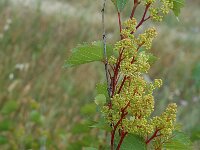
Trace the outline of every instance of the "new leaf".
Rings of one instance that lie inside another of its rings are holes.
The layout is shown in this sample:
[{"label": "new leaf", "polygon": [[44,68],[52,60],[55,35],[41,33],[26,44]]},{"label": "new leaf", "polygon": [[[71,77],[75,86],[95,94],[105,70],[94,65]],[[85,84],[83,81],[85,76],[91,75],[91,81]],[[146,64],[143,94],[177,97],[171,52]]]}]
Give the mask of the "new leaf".
[{"label": "new leaf", "polygon": [[[71,55],[66,61],[64,65],[66,67],[70,67],[78,65],[92,62],[97,61],[102,61],[104,60],[103,49],[103,44],[100,42],[95,42],[91,43],[85,43],[81,45],[78,45],[76,48],[72,49],[72,53]],[[107,45],[107,57],[109,58],[112,54],[112,47],[111,45]]]},{"label": "new leaf", "polygon": [[173,11],[176,17],[178,17],[180,13],[181,8],[183,8],[185,3],[185,0],[173,0],[173,7],[172,11]]}]

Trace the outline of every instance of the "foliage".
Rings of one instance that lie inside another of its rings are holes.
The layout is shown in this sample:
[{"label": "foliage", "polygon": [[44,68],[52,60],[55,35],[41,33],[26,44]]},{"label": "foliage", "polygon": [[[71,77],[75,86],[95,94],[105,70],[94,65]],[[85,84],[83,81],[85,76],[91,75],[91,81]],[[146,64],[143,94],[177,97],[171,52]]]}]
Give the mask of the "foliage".
[{"label": "foliage", "polygon": [[[63,61],[71,48],[82,41],[90,41],[97,40],[97,36],[99,37],[102,25],[98,22],[99,8],[95,1],[91,0],[74,1],[70,0],[62,0],[42,1],[42,8],[36,10],[32,2],[30,8],[28,2],[21,1],[17,4],[13,5],[14,0],[2,0],[0,4],[7,3],[0,6],[1,17],[0,29],[0,111],[7,101],[15,101],[20,105],[18,109],[9,115],[0,114],[0,125],[4,126],[0,132],[0,134],[8,139],[6,144],[0,145],[2,150],[13,149],[20,149],[22,145],[29,149],[38,149],[46,147],[46,149],[65,149],[83,135],[74,135],[70,132],[74,125],[87,119],[89,117],[81,112],[81,107],[93,100],[95,86],[98,79],[102,82],[103,74],[103,66],[96,63],[82,66],[78,68],[71,68],[64,71],[62,67]],[[182,124],[185,131],[192,135],[194,134],[197,144],[194,149],[199,149],[198,140],[198,129],[193,128],[199,124],[199,106],[199,90],[193,77],[192,69],[196,66],[199,61],[199,23],[198,19],[199,13],[199,0],[187,1],[188,5],[187,4],[179,19],[181,22],[177,22],[176,18],[169,16],[165,18],[163,23],[159,25],[159,34],[153,45],[152,52],[160,58],[154,64],[150,71],[150,75],[145,75],[150,82],[152,78],[162,78],[164,83],[162,87],[154,94],[156,97],[156,114],[160,114],[169,102],[177,102],[179,108],[178,119]],[[107,5],[106,14],[108,41],[112,43],[118,39],[118,32],[116,22],[116,16],[111,5]],[[32,110],[29,106],[32,98],[40,107],[38,111],[44,120],[43,124],[33,124],[28,115]],[[93,137],[97,141],[102,139],[103,134],[100,135],[91,128],[90,132],[85,137]],[[25,138],[19,138],[17,134],[13,131],[13,126],[21,131],[22,127],[26,127]],[[133,1],[129,1],[124,10],[123,15],[128,18]],[[46,143],[40,131],[48,133]],[[3,30],[11,20],[9,30]],[[142,9],[138,9],[137,18],[142,13]],[[60,4],[62,4],[60,11],[55,11]],[[78,13],[71,13],[71,10],[78,10]],[[83,145],[80,144],[78,149],[83,149]],[[96,147],[91,142],[89,147]],[[49,11],[45,8],[54,8]],[[66,10],[66,5],[71,7]],[[24,68],[18,69],[19,65]],[[89,118],[96,114],[92,113]],[[95,143],[96,146],[100,143]]]},{"label": "foliage", "polygon": [[[97,61],[103,61],[103,54],[102,47],[103,49],[101,42],[94,42],[90,44],[86,44],[80,45],[73,49],[70,58],[68,58],[65,64],[65,67],[69,67],[73,66],[87,63]],[[108,57],[112,55],[112,47],[108,45],[107,48],[107,55]]]},{"label": "foliage", "polygon": [[[71,62],[79,62],[76,64],[82,64],[93,61],[104,61],[107,81],[107,88],[104,86],[97,86],[98,94],[95,99],[95,102],[99,107],[103,116],[108,124],[112,126],[110,141],[110,146],[111,150],[118,149],[116,150],[123,149],[125,150],[132,149],[133,145],[137,149],[145,149],[145,145],[149,145],[154,149],[160,149],[164,146],[167,147],[166,143],[172,138],[173,143],[168,147],[173,147],[174,142],[176,142],[172,134],[175,129],[175,125],[177,109],[177,104],[169,104],[165,111],[161,115],[150,118],[151,115],[154,110],[154,100],[153,93],[154,89],[161,87],[163,80],[157,79],[152,83],[146,82],[143,76],[144,73],[148,73],[150,66],[149,58],[153,56],[146,53],[147,50],[151,49],[153,39],[158,35],[154,27],[149,28],[135,37],[135,33],[142,24],[149,19],[156,21],[162,21],[163,17],[172,9],[176,17],[180,12],[180,8],[184,5],[179,1],[175,1],[167,0],[169,1],[160,0],[162,1],[150,0],[143,0],[142,3],[145,7],[145,10],[141,20],[138,23],[134,16],[137,6],[141,3],[137,0],[134,0],[134,6],[130,18],[124,24],[124,30],[121,23],[121,17],[120,13],[128,1],[118,0],[112,1],[117,9],[120,31],[121,40],[115,44],[113,49],[114,54],[118,53],[118,55],[109,55],[100,59],[92,56],[98,51],[86,45],[77,49],[86,49],[79,52],[75,51],[68,59],[68,64]],[[187,149],[187,145],[181,144],[184,142],[178,137],[179,146]],[[136,143],[132,142],[134,138],[137,138]],[[103,52],[103,48],[97,50],[102,52]],[[149,10],[150,16],[146,16]],[[88,59],[90,55],[89,52],[93,58]],[[105,40],[102,45],[106,45]],[[79,57],[84,60],[79,61]],[[119,130],[119,135],[115,132]],[[138,137],[133,136],[134,133]],[[143,143],[139,139],[143,139]],[[83,56],[87,54],[87,57]],[[97,127],[102,127],[98,125]]]}]

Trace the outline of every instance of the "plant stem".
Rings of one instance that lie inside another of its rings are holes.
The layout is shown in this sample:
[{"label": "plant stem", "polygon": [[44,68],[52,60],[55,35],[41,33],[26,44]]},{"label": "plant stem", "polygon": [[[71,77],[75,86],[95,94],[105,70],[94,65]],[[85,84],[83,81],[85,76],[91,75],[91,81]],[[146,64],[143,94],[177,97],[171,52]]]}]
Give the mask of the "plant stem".
[{"label": "plant stem", "polygon": [[[113,130],[111,132],[111,150],[114,150],[114,141],[115,133],[117,129],[117,128],[124,118],[128,113],[129,112],[125,112],[129,105],[130,105],[130,100],[125,107],[121,110],[121,116],[117,123],[115,124]],[[123,139],[122,140],[123,142]]]},{"label": "plant stem", "polygon": [[[147,20],[146,18],[145,20],[146,14],[150,6],[150,4],[147,4],[145,8],[145,10],[142,18],[139,23],[136,27],[136,29],[137,29],[141,26],[143,22]],[[150,18],[150,17],[149,16],[149,18]]]},{"label": "plant stem", "polygon": [[161,135],[157,135],[157,133],[162,129],[156,129],[153,135],[147,140],[146,141],[145,143],[148,144],[152,141],[150,140],[152,140],[156,137]]},{"label": "plant stem", "polygon": [[107,89],[109,97],[110,97],[111,91],[110,92],[111,88],[110,90],[109,76],[108,63],[107,53],[106,44],[106,38],[105,25],[105,21],[104,16],[106,4],[106,0],[104,0],[103,7],[101,13],[102,11],[102,21],[103,35],[102,34],[103,42],[103,49],[104,57],[105,69],[106,77],[107,85]]},{"label": "plant stem", "polygon": [[132,19],[134,17],[135,11],[137,7],[137,6],[141,3],[137,1],[139,0],[134,0],[134,4],[131,14],[130,19]]},{"label": "plant stem", "polygon": [[125,137],[128,133],[129,132],[125,132],[124,134],[123,130],[121,134],[120,141],[119,142],[116,150],[120,150],[120,148]]},{"label": "plant stem", "polygon": [[118,20],[120,32],[121,34],[122,28],[121,19],[121,15],[119,11],[118,13]]}]

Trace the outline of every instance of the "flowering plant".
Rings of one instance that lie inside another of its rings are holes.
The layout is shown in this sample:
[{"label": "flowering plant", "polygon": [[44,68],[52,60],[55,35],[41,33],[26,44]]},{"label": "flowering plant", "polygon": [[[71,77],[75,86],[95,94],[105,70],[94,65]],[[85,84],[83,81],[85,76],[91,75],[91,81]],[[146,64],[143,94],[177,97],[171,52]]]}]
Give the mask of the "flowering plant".
[{"label": "flowering plant", "polygon": [[[104,18],[104,13],[106,4],[106,0],[105,0],[102,11],[103,37],[103,44],[99,42],[94,42],[91,44],[80,45],[74,49],[71,55],[66,62],[66,66],[72,66],[95,61],[100,61],[104,63],[107,82],[98,84],[97,89],[98,94],[95,99],[95,102],[100,110],[103,120],[102,124],[109,129],[105,132],[110,132],[109,145],[111,150],[117,150],[121,149],[126,150],[134,149],[138,150],[147,149],[151,149],[160,150],[164,148],[167,149],[188,149],[189,145],[189,140],[185,138],[183,133],[179,132],[176,123],[177,104],[173,103],[169,104],[164,112],[159,116],[152,116],[152,112],[154,111],[154,103],[153,90],[162,86],[162,79],[155,79],[152,83],[145,80],[144,75],[148,73],[154,57],[149,51],[151,48],[153,39],[157,36],[156,27],[148,27],[143,33],[139,32],[139,28],[148,20],[161,22],[163,18],[166,15],[172,10],[177,18],[184,3],[184,0],[134,0],[133,8],[129,19],[122,24],[121,21],[121,13],[127,2],[127,0],[112,0],[117,10],[118,16],[120,35],[120,41],[116,42],[113,46],[106,43],[105,25]],[[135,12],[139,5],[144,6],[144,12],[141,19],[136,19]],[[181,137],[186,139],[183,144],[180,137]]]}]

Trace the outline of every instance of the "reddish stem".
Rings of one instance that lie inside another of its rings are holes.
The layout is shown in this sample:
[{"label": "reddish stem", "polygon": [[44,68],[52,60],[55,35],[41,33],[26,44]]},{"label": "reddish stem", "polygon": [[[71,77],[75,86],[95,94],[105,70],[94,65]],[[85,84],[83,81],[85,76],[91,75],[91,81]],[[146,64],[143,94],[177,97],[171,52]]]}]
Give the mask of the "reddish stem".
[{"label": "reddish stem", "polygon": [[117,128],[122,121],[124,117],[129,113],[124,111],[128,108],[129,104],[130,106],[130,100],[125,107],[121,110],[122,113],[120,119],[118,121],[114,126],[112,131],[111,132],[111,150],[115,149],[114,148],[114,141],[115,133],[117,129]]},{"label": "reddish stem", "polygon": [[112,92],[111,96],[112,98],[115,92],[116,84],[117,84],[118,76],[120,65],[120,64],[123,59],[122,60],[123,48],[119,54],[119,56],[117,60],[116,67],[114,68],[114,72],[112,86]]},{"label": "reddish stem", "polygon": [[124,76],[123,80],[117,93],[118,95],[120,93],[125,82],[127,78],[127,76]]},{"label": "reddish stem", "polygon": [[142,18],[139,23],[136,27],[137,30],[140,26],[141,26],[143,22],[147,20],[148,19],[145,19],[146,14],[150,6],[150,3],[146,5],[144,13]]},{"label": "reddish stem", "polygon": [[146,141],[145,143],[148,144],[152,141],[150,140],[152,140],[156,137],[161,135],[157,135],[157,133],[162,129],[156,129],[153,135],[147,140]]},{"label": "reddish stem", "polygon": [[118,13],[118,19],[120,32],[121,34],[122,28],[121,19],[121,15],[119,11]]},{"label": "reddish stem", "polygon": [[135,11],[137,7],[137,6],[141,3],[137,1],[139,0],[134,0],[134,4],[131,14],[130,19],[132,19],[135,13]]},{"label": "reddish stem", "polygon": [[129,132],[125,132],[124,134],[123,130],[121,134],[120,141],[119,142],[116,150],[120,150],[120,148],[125,137],[128,133]]}]

